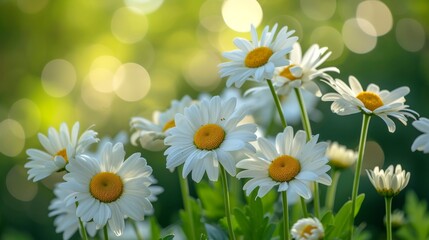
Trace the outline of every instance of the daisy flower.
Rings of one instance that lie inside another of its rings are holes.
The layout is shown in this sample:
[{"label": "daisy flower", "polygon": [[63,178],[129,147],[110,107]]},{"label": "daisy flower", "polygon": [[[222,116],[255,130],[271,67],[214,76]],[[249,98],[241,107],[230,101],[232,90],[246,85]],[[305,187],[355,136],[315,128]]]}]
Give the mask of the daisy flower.
[{"label": "daisy flower", "polygon": [[339,69],[335,67],[329,67],[317,69],[320,65],[324,63],[331,54],[326,46],[321,48],[316,44],[313,44],[302,57],[301,47],[299,43],[295,43],[290,54],[290,63],[288,66],[276,67],[273,79],[274,86],[278,87],[277,93],[281,95],[288,95],[293,88],[301,88],[310,92],[318,97],[322,96],[320,89],[312,80],[318,77],[327,76],[326,72],[335,72],[339,73]]},{"label": "daisy flower", "polygon": [[349,167],[354,164],[357,158],[357,152],[354,151],[350,149],[347,149],[346,146],[338,144],[337,142],[334,142],[330,143],[327,149],[326,154],[327,157],[331,166],[338,169],[344,169]]},{"label": "daisy flower", "polygon": [[131,135],[131,143],[136,147],[140,142],[141,147],[147,150],[156,151],[160,151],[165,149],[164,140],[167,130],[175,126],[174,117],[176,113],[183,113],[185,107],[187,107],[192,104],[192,100],[189,96],[185,96],[179,101],[173,100],[169,109],[163,112],[155,111],[153,114],[153,120],[151,121],[141,117],[133,117],[130,122],[131,129],[136,131]]},{"label": "daisy flower", "polygon": [[176,126],[170,130],[169,134],[165,139],[165,144],[170,146],[163,154],[167,155],[167,168],[172,169],[184,163],[183,174],[184,179],[192,170],[192,179],[198,183],[201,179],[206,171],[210,181],[217,181],[219,173],[219,163],[230,175],[235,176],[236,172],[235,161],[233,154],[239,151],[255,151],[253,146],[248,142],[254,141],[256,137],[255,133],[256,129],[256,124],[238,124],[245,116],[245,110],[242,108],[236,108],[236,99],[232,98],[223,102],[219,96],[215,96],[209,100],[202,100],[199,104],[195,104],[185,109],[184,114],[176,114],[175,120]]},{"label": "daisy flower", "polygon": [[429,119],[423,117],[418,120],[413,122],[412,125],[418,130],[422,132],[423,132],[423,134],[416,138],[411,147],[412,151],[416,150],[421,151],[425,153],[429,153]]},{"label": "daisy flower", "polygon": [[128,217],[134,220],[139,221],[143,220],[145,211],[150,211],[152,206],[148,198],[151,193],[148,187],[152,183],[150,178],[152,171],[152,167],[148,166],[145,159],[140,156],[140,153],[134,153],[124,161],[125,153],[122,143],[113,144],[107,143],[98,159],[84,155],[76,157],[78,161],[74,161],[66,166],[68,173],[64,177],[65,181],[64,188],[72,192],[66,199],[68,205],[78,202],[78,206],[76,210],[76,216],[85,222],[93,221],[99,230],[108,223],[109,227],[116,236],[120,236],[124,230],[124,218]]},{"label": "daisy flower", "polygon": [[297,240],[314,240],[323,239],[324,237],[324,230],[323,226],[320,221],[316,218],[304,218],[299,220],[292,226],[291,233],[293,238]]},{"label": "daisy flower", "polygon": [[28,149],[26,152],[30,161],[23,166],[28,169],[28,180],[33,179],[33,183],[49,176],[53,173],[61,170],[78,155],[85,153],[89,145],[98,141],[97,134],[94,130],[86,130],[79,136],[79,122],[76,122],[73,126],[70,134],[68,127],[66,123],[61,124],[59,132],[55,129],[51,127],[48,130],[48,135],[46,136],[40,133],[38,135],[38,139],[45,150],[44,151],[37,149]]},{"label": "daisy flower", "polygon": [[275,186],[278,186],[278,192],[291,191],[296,193],[306,199],[308,199],[312,196],[311,191],[308,185],[312,182],[318,182],[327,185],[331,184],[331,177],[326,173],[330,168],[328,161],[325,155],[327,143],[323,142],[317,143],[318,139],[318,135],[314,136],[307,142],[305,132],[301,130],[297,131],[295,136],[292,127],[288,126],[284,131],[276,136],[275,144],[264,138],[258,138],[258,144],[260,148],[260,152],[256,154],[247,153],[250,158],[239,161],[236,167],[245,169],[237,174],[237,178],[252,178],[242,187],[248,196],[255,188],[259,187],[258,193],[257,197],[262,197]]},{"label": "daisy flower", "polygon": [[[73,193],[69,190],[62,187],[63,183],[57,184],[54,190],[55,199],[50,202],[49,209],[50,211],[48,217],[55,217],[54,224],[56,228],[57,233],[63,232],[63,239],[67,240],[71,238],[79,228],[79,224],[78,219],[76,215],[76,208],[75,204],[67,205],[65,200],[67,196]],[[92,237],[94,237],[96,233],[96,226],[94,222],[84,222],[85,227],[88,234]]]},{"label": "daisy flower", "polygon": [[255,27],[251,25],[251,41],[240,38],[235,38],[234,43],[239,49],[224,53],[223,56],[232,61],[219,64],[221,77],[228,77],[226,85],[229,87],[234,84],[238,88],[242,86],[246,80],[261,82],[265,79],[271,79],[274,73],[275,67],[285,66],[289,64],[289,61],[284,56],[291,51],[293,44],[299,39],[295,36],[291,37],[295,30],[288,31],[287,27],[282,28],[276,36],[277,27],[276,23],[271,30],[266,26],[263,31],[259,40]]},{"label": "daisy flower", "polygon": [[391,92],[387,90],[380,90],[379,86],[370,83],[365,91],[359,82],[355,77],[351,76],[349,78],[349,83],[350,87],[340,79],[333,80],[332,78],[328,77],[326,83],[334,89],[338,93],[327,93],[322,98],[323,101],[332,101],[331,110],[338,115],[348,115],[360,112],[364,114],[379,116],[386,124],[388,126],[389,132],[394,132],[396,128],[396,125],[390,117],[396,118],[405,125],[407,124],[407,117],[415,119],[414,115],[418,115],[418,113],[408,108],[408,105],[405,105],[405,96],[410,92],[409,88],[404,86],[396,89]]},{"label": "daisy flower", "polygon": [[370,181],[380,195],[388,197],[392,197],[396,195],[407,186],[410,178],[410,173],[403,170],[400,164],[395,166],[391,165],[384,171],[382,168],[381,171],[377,165],[373,170],[366,170]]}]

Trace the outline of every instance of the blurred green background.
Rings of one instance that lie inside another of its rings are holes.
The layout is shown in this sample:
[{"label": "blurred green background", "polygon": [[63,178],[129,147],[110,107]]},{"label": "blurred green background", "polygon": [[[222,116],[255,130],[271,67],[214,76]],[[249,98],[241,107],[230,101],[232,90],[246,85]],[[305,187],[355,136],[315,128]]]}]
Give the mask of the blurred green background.
[{"label": "blurred green background", "polygon": [[[304,50],[314,43],[329,47],[333,56],[322,66],[337,66],[342,74],[332,76],[347,80],[348,75],[355,75],[365,86],[372,82],[389,91],[406,84],[412,91],[406,98],[408,104],[422,116],[429,117],[429,2],[425,0],[382,1],[326,0],[299,0],[294,1],[274,0],[203,0],[199,1],[183,0],[99,0],[54,1],[50,0],[0,0],[0,239],[60,239],[48,215],[48,206],[53,196],[51,189],[62,176],[56,175],[37,183],[27,182],[25,148],[41,148],[36,136],[38,132],[46,134],[49,126],[58,128],[62,121],[70,125],[79,120],[83,129],[93,125],[100,137],[114,136],[121,131],[129,132],[129,119],[134,116],[142,116],[150,119],[153,111],[166,109],[172,100],[187,94],[196,99],[202,91],[218,95],[225,87],[225,80],[218,77],[217,66],[222,61],[221,52],[234,49],[232,41],[235,36],[249,38],[249,22],[259,26],[259,33],[264,25],[278,23],[294,29]],[[397,132],[390,134],[381,119],[374,117],[371,122],[364,168],[400,163],[412,176],[407,190],[414,190],[421,199],[429,199],[428,183],[429,155],[410,151],[411,144],[420,133],[411,124],[404,126],[397,122]],[[180,193],[176,175],[166,171],[163,154],[145,151],[127,144],[128,153],[140,151],[154,169],[154,173],[165,190],[155,205],[155,213],[161,225],[166,226],[177,219],[176,210],[181,207]],[[336,140],[352,149],[357,147],[361,122],[360,115],[341,117],[330,112],[330,104],[321,102],[316,106],[324,115],[320,121],[312,123],[313,132],[321,134],[321,140]],[[365,192],[367,196],[357,222],[366,222],[368,229],[375,233],[383,231],[384,200],[375,193],[366,176],[362,178],[360,192]],[[352,173],[351,169],[343,177],[338,190],[338,205],[347,200],[351,191]],[[401,208],[405,194],[401,193],[393,202],[393,208]],[[330,90],[322,85],[322,92]]]}]

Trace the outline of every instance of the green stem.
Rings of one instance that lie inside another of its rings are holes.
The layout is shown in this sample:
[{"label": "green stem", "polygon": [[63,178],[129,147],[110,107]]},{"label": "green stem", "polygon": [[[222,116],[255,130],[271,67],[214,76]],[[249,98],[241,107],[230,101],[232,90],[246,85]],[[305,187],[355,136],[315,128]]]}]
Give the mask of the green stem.
[{"label": "green stem", "polygon": [[386,228],[387,240],[392,240],[392,227],[391,218],[391,214],[392,198],[394,197],[385,197],[386,219]]},{"label": "green stem", "polygon": [[[88,240],[88,238],[87,234],[86,229],[80,217],[78,217],[78,220],[80,228],[81,233],[83,240]],[[75,202],[76,209],[78,206],[78,202]]]},{"label": "green stem", "polygon": [[266,82],[267,80],[268,85],[274,100],[277,110],[279,114],[280,119],[282,123],[283,128],[285,128],[287,127],[287,123],[283,113],[280,100],[276,92],[275,91],[272,81],[267,79]]},{"label": "green stem", "polygon": [[[306,133],[307,141],[311,140],[312,135],[312,131],[310,121],[306,109],[303,97],[299,88],[294,88],[295,93],[299,104],[301,115],[302,124],[304,129]],[[317,182],[314,182],[314,212],[316,217],[320,219],[320,204],[319,187]]]},{"label": "green stem", "polygon": [[136,235],[137,240],[143,240],[143,238],[139,230],[135,221],[133,220],[130,221],[134,231]]},{"label": "green stem", "polygon": [[302,197],[300,197],[300,199],[303,215],[305,217],[309,217],[309,216],[306,203],[304,198]]},{"label": "green stem", "polygon": [[363,118],[361,131],[359,143],[358,154],[357,164],[356,164],[354,180],[353,184],[352,197],[352,210],[350,215],[351,217],[351,224],[350,239],[354,238],[353,237],[354,225],[354,221],[356,204],[356,200],[358,193],[359,183],[361,170],[363,159],[366,142],[369,124],[371,116],[366,114],[363,114]]},{"label": "green stem", "polygon": [[332,177],[332,181],[331,185],[327,190],[325,205],[328,210],[333,210],[335,201],[336,190],[337,188],[339,178],[341,174],[341,173],[339,170],[333,169],[331,176]]},{"label": "green stem", "polygon": [[286,191],[282,191],[282,196],[283,214],[283,225],[284,231],[283,240],[289,240],[290,233],[289,232],[289,219],[288,206],[287,193]]},{"label": "green stem", "polygon": [[104,240],[108,240],[109,239],[108,235],[107,224],[106,224],[103,229],[104,236]]},{"label": "green stem", "polygon": [[195,230],[192,212],[192,208],[190,200],[189,191],[188,181],[187,178],[182,178],[183,165],[181,165],[178,169],[180,187],[181,189],[182,199],[185,211],[186,211],[189,218],[189,222],[191,231],[190,236],[192,240],[197,240],[198,238],[194,235],[197,234]]},{"label": "green stem", "polygon": [[229,239],[235,240],[235,236],[233,230],[231,216],[231,206],[228,188],[227,177],[226,171],[225,170],[221,164],[220,167],[221,178],[224,194],[223,192],[224,197],[224,201],[225,211],[226,216],[228,225]]}]

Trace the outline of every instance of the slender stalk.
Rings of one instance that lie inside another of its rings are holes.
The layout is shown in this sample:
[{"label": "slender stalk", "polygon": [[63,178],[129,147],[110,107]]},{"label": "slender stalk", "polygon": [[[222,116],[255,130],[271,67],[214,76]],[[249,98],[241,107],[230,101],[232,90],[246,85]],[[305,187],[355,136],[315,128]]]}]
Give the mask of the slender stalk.
[{"label": "slender stalk", "polygon": [[181,165],[178,170],[180,187],[181,189],[182,198],[185,211],[186,211],[189,218],[189,222],[191,231],[190,236],[192,240],[197,240],[198,238],[194,235],[198,233],[196,233],[193,219],[191,201],[190,203],[189,194],[189,189],[188,182],[187,178],[182,178],[183,165]]},{"label": "slender stalk", "polygon": [[[86,230],[86,229],[80,217],[78,217],[79,227],[80,225],[80,230],[83,240],[88,240],[88,236]],[[75,202],[76,209],[78,206],[78,202]]]},{"label": "slender stalk", "polygon": [[392,198],[394,197],[385,197],[385,201],[386,217],[386,230],[387,240],[392,240],[392,227],[391,218],[391,214]]},{"label": "slender stalk", "polygon": [[369,124],[371,116],[366,114],[363,114],[363,118],[360,137],[359,143],[358,154],[357,164],[356,164],[354,180],[353,184],[352,197],[352,210],[350,215],[351,217],[351,224],[350,239],[354,238],[353,237],[354,225],[354,221],[356,204],[356,200],[358,193],[359,183],[361,170],[363,159],[366,142]]},{"label": "slender stalk", "polygon": [[104,240],[108,240],[109,239],[108,235],[107,224],[106,224],[103,229]]},{"label": "slender stalk", "polygon": [[[304,100],[302,96],[301,91],[299,88],[294,88],[295,93],[299,104],[301,115],[302,124],[304,129],[306,133],[307,141],[311,140],[312,132],[311,125],[309,119],[307,111],[305,105]],[[320,218],[320,204],[319,187],[317,182],[314,182],[314,213],[317,218]]]},{"label": "slender stalk", "polygon": [[230,200],[228,187],[226,171],[221,164],[220,167],[221,178],[224,194],[223,192],[224,197],[225,215],[226,213],[227,221],[228,225],[229,239],[235,240],[236,239],[234,234],[232,226],[231,213],[231,205]]},{"label": "slender stalk", "polygon": [[135,221],[133,220],[130,221],[134,231],[136,235],[136,239],[139,240],[143,240],[143,236],[141,234]]},{"label": "slender stalk", "polygon": [[288,240],[290,239],[289,226],[289,219],[288,206],[287,193],[286,191],[282,191],[282,197],[283,215],[284,220],[283,223],[284,231],[283,240]]},{"label": "slender stalk", "polygon": [[283,128],[285,128],[287,127],[287,123],[285,118],[283,112],[279,97],[275,91],[272,81],[267,79],[266,81],[267,81],[269,87],[275,103],[277,110],[279,114],[280,119],[282,123]]},{"label": "slender stalk", "polygon": [[328,210],[333,210],[335,201],[336,190],[337,188],[339,178],[341,174],[341,173],[339,170],[333,169],[331,176],[332,177],[332,181],[331,185],[327,190],[325,205]]},{"label": "slender stalk", "polygon": [[306,203],[304,198],[302,197],[300,197],[300,199],[303,215],[305,217],[309,217],[309,216]]}]

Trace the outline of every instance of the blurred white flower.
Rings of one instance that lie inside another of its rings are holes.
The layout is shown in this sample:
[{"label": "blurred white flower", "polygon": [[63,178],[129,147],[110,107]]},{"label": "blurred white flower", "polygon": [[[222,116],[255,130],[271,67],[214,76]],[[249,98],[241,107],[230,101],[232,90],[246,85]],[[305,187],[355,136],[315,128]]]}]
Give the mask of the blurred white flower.
[{"label": "blurred white flower", "polygon": [[344,169],[349,167],[354,164],[357,159],[358,154],[357,153],[357,152],[350,149],[347,149],[346,146],[338,144],[337,142],[333,142],[331,143],[330,143],[327,149],[326,154],[327,157],[331,166],[338,169]]},{"label": "blurred white flower", "polygon": [[413,152],[414,151],[416,150],[421,151],[425,153],[429,153],[429,119],[423,117],[418,120],[413,122],[412,125],[418,130],[422,132],[423,132],[423,134],[417,137],[413,143],[411,148]]},{"label": "blurred white flower", "polygon": [[291,230],[291,234],[294,239],[299,240],[316,240],[323,239],[324,237],[324,230],[323,226],[320,221],[316,218],[304,218],[299,220],[292,226]]},{"label": "blurred white flower", "polygon": [[153,120],[151,121],[145,118],[141,117],[133,117],[130,122],[131,130],[135,131],[131,136],[131,142],[135,147],[139,143],[141,147],[147,150],[154,151],[160,151],[166,149],[166,147],[164,144],[164,140],[167,135],[167,131],[171,128],[175,126],[174,118],[176,113],[183,113],[184,109],[192,104],[192,100],[189,96],[185,96],[179,101],[173,100],[169,109],[163,112],[155,111],[153,114]]}]

